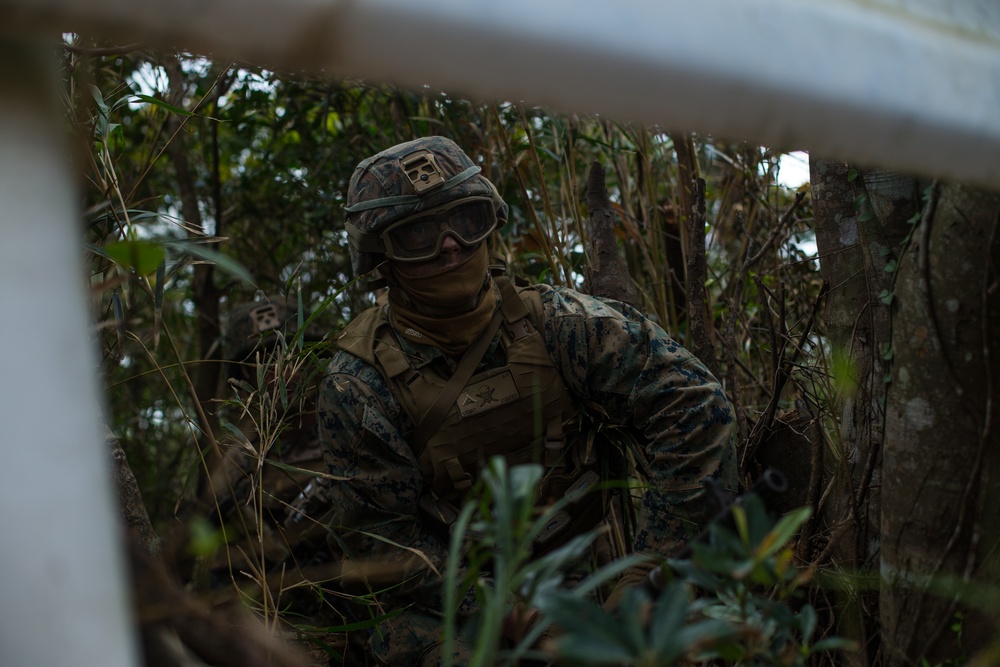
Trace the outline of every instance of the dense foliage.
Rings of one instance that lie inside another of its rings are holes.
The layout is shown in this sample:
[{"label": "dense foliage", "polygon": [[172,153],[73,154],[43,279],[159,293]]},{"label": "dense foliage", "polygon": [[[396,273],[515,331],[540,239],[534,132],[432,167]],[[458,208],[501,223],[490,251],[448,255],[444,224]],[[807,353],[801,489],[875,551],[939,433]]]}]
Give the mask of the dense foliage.
[{"label": "dense foliage", "polygon": [[[73,44],[65,51],[66,102],[79,144],[93,315],[100,345],[109,425],[127,454],[154,525],[182,551],[197,538],[204,549],[220,546],[191,526],[190,512],[213,453],[231,433],[232,412],[256,400],[278,400],[262,386],[234,386],[224,380],[226,313],[237,304],[265,295],[302,305],[326,340],[288,346],[289,363],[312,364],[343,324],[372,300],[351,275],[341,210],[350,173],[359,160],[397,142],[429,134],[449,135],[475,157],[511,207],[511,220],[499,241],[512,271],[538,281],[588,288],[587,174],[595,161],[605,168],[609,195],[618,219],[614,231],[645,311],[716,370],[738,410],[741,473],[748,482],[776,455],[800,469],[791,503],[818,505],[819,491],[812,450],[838,439],[829,412],[838,377],[830,374],[817,316],[822,291],[809,226],[811,212],[807,189],[795,192],[779,184],[780,151],[653,127],[639,127],[598,118],[556,114],[510,101],[472,101],[438,90],[409,91],[363,82],[317,80],[195,58],[140,51],[107,52]],[[805,566],[822,550],[824,537],[814,520],[806,523],[796,554]],[[771,443],[783,434],[792,446],[769,455]],[[266,418],[280,423],[283,413],[271,410]],[[829,601],[818,601],[821,618]],[[692,298],[703,285],[706,298]]]}]

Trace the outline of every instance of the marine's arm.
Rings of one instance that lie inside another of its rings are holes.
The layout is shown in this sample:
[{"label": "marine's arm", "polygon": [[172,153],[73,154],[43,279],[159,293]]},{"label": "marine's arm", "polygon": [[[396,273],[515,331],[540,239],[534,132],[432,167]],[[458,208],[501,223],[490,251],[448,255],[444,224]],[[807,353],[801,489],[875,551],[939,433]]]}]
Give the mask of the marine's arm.
[{"label": "marine's arm", "polygon": [[725,486],[735,488],[736,479],[735,458],[732,446],[732,410],[722,388],[700,361],[666,334],[663,329],[631,307],[606,302],[567,290],[554,289],[543,292],[546,346],[572,392],[603,407],[612,423],[632,426],[641,439],[649,464],[650,487],[643,497],[643,510],[633,549],[637,551],[666,557],[676,553],[718,509],[705,484],[708,479],[720,479]]},{"label": "marine's arm", "polygon": [[440,577],[434,572],[443,573],[448,548],[425,529],[418,515],[419,502],[424,486],[418,464],[402,433],[405,417],[375,368],[346,352],[340,352],[332,359],[320,386],[319,402],[320,436],[329,473],[334,479],[329,481],[328,491],[332,507],[331,548],[344,561],[344,584],[349,588],[361,588],[361,584],[377,591],[391,586],[396,597],[417,599],[434,606],[440,593]]}]

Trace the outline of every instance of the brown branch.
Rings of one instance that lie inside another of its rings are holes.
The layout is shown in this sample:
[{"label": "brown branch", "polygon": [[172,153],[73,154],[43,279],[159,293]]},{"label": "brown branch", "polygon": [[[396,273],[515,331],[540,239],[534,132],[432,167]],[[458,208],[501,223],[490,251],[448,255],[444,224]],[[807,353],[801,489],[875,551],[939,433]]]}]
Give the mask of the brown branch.
[{"label": "brown branch", "polygon": [[120,512],[131,540],[143,549],[145,553],[152,555],[158,554],[161,549],[161,541],[152,525],[136,479],[128,463],[127,457],[117,438],[106,427],[105,440],[111,454],[116,481],[117,498]]},{"label": "brown branch", "polygon": [[85,47],[69,44],[63,44],[61,47],[70,52],[83,55],[102,57],[128,54],[143,48],[144,44],[139,42],[124,45],[111,47]]},{"label": "brown branch", "polygon": [[700,178],[692,182],[691,189],[694,203],[692,208],[689,232],[690,245],[687,266],[687,290],[688,312],[692,344],[692,351],[708,368],[718,378],[719,372],[714,346],[706,326],[706,291],[705,286],[707,270],[706,248],[706,181]]},{"label": "brown branch", "polygon": [[[775,242],[781,232],[805,197],[805,191],[796,193],[795,199],[789,208],[782,216],[760,249],[752,255],[749,239],[743,250],[743,259],[736,277],[730,302],[725,335],[727,360],[727,375],[728,387],[736,414],[743,445],[746,447],[750,442],[750,435],[747,431],[747,420],[740,403],[739,391],[735,379],[734,362],[736,346],[735,339],[735,324],[738,310],[742,297],[743,286],[751,267],[759,261]],[[740,463],[741,472],[749,458],[745,450]],[[776,402],[778,393],[772,395],[772,402]]]},{"label": "brown branch", "polygon": [[589,171],[587,197],[589,217],[587,246],[589,261],[585,268],[588,290],[593,295],[611,298],[638,307],[639,303],[638,293],[623,257],[619,254],[614,229],[616,217],[606,190],[605,172],[601,164],[595,160]]}]

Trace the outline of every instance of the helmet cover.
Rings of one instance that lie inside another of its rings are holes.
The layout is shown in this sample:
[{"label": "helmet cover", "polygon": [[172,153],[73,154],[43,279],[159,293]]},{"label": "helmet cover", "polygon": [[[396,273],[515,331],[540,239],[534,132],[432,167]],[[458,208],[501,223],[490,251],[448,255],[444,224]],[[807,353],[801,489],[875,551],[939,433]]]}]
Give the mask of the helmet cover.
[{"label": "helmet cover", "polygon": [[369,273],[385,260],[385,255],[362,248],[365,239],[377,235],[394,223],[419,213],[448,203],[470,198],[488,198],[492,200],[497,215],[497,229],[507,221],[507,206],[500,197],[495,187],[461,148],[451,140],[443,137],[431,136],[396,145],[361,162],[357,167],[349,184],[346,210],[352,268],[357,277]]},{"label": "helmet cover", "polygon": [[[298,331],[298,311],[294,304],[286,304],[283,297],[259,301],[238,303],[228,314],[224,321],[223,350],[225,359],[234,362],[241,362],[249,357],[261,346],[266,347],[274,343],[278,332],[289,338]],[[304,340],[317,341],[322,339],[323,334],[318,325],[309,323],[303,335]],[[303,320],[309,320],[309,313],[307,309],[303,314]]]}]

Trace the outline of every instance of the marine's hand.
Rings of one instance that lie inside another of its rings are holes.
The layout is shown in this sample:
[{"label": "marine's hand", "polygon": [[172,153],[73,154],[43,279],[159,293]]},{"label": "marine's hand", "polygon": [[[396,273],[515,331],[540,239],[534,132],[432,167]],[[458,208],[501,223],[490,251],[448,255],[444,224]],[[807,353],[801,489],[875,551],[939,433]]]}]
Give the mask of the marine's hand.
[{"label": "marine's hand", "polygon": [[603,608],[608,611],[613,611],[617,609],[626,590],[633,587],[643,585],[648,578],[650,571],[654,569],[656,565],[649,563],[643,563],[632,567],[624,571],[603,605]]},{"label": "marine's hand", "polygon": [[537,621],[539,617],[539,612],[536,608],[526,606],[519,601],[504,620],[502,634],[504,638],[516,644],[526,635]]}]

